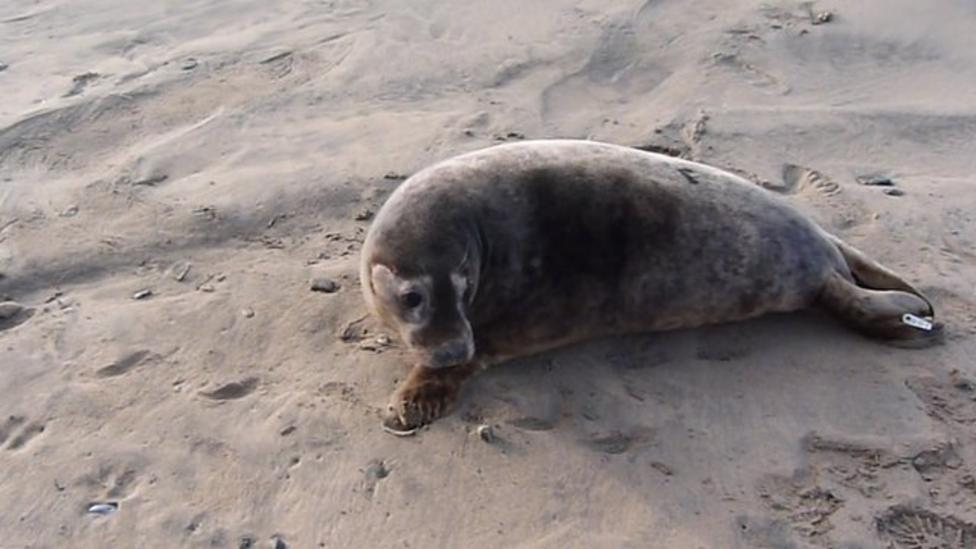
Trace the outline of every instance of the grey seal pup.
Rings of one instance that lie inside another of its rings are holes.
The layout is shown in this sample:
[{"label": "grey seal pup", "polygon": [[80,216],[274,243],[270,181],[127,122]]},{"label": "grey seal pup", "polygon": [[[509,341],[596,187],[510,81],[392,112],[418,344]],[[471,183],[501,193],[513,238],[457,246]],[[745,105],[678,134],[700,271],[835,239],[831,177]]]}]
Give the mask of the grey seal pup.
[{"label": "grey seal pup", "polygon": [[541,140],[499,145],[442,161],[411,176],[390,195],[370,226],[361,254],[361,286],[369,310],[397,333],[416,358],[416,364],[392,397],[386,429],[406,433],[449,412],[464,381],[485,366],[582,340],[618,334],[686,328],[820,306],[859,332],[878,338],[924,344],[942,333],[931,303],[908,282],[816,225],[778,196],[735,175],[706,165],[616,145],[581,140]]}]

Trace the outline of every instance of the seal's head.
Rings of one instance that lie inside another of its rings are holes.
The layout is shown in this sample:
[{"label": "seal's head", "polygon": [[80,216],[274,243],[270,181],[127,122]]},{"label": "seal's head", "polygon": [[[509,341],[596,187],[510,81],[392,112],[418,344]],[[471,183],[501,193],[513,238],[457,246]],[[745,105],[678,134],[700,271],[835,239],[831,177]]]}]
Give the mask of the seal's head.
[{"label": "seal's head", "polygon": [[[432,368],[444,368],[469,362],[475,354],[474,338],[468,314],[477,286],[477,265],[463,244],[456,243],[433,246],[428,238],[418,240],[406,238],[403,232],[393,235],[381,230],[372,238],[362,268],[363,290],[372,311],[390,327],[397,330],[401,338],[418,357],[423,365]],[[392,249],[397,253],[383,253]]]}]

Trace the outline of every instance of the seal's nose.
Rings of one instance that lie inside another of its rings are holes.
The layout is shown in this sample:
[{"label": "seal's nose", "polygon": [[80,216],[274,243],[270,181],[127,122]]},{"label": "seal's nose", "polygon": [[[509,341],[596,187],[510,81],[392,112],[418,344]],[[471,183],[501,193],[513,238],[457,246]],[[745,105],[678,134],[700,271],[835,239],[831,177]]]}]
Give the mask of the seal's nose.
[{"label": "seal's nose", "polygon": [[432,353],[432,359],[436,366],[441,367],[454,366],[470,360],[472,352],[469,346],[465,340],[456,340],[442,345],[436,348]]}]

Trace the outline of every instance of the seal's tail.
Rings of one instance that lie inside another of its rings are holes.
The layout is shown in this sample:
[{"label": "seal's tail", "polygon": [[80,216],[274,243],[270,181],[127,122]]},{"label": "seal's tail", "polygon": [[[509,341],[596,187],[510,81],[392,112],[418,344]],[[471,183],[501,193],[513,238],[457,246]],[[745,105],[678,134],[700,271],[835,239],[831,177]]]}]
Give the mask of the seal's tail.
[{"label": "seal's tail", "polygon": [[928,306],[927,316],[934,316],[934,309],[928,298],[913,286],[895,273],[869,257],[859,250],[835,236],[825,232],[827,237],[841,253],[857,285],[871,290],[895,290],[910,293],[923,300]]}]

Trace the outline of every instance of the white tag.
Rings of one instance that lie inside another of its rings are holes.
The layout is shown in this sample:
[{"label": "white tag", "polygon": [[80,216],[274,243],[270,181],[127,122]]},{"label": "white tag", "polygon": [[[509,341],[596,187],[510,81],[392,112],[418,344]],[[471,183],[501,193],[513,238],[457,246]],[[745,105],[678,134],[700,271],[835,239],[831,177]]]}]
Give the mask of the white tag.
[{"label": "white tag", "polygon": [[927,331],[931,331],[933,328],[933,324],[926,320],[910,313],[907,313],[902,316],[903,323],[916,328]]}]

